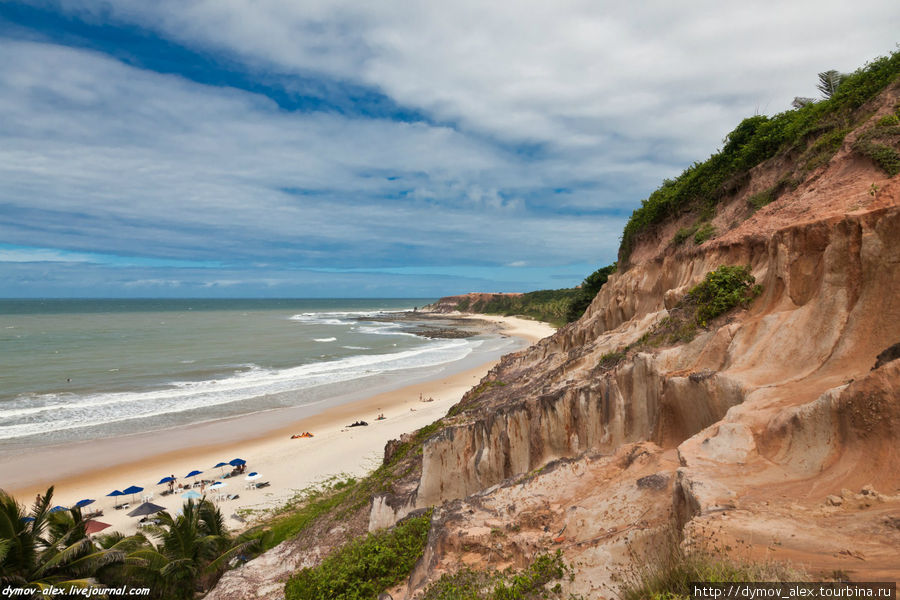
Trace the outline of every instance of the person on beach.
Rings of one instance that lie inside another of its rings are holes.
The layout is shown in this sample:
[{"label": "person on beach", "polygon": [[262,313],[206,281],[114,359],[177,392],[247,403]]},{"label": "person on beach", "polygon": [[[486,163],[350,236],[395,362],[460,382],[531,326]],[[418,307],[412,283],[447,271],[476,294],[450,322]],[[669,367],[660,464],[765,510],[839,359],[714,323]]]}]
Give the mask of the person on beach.
[{"label": "person on beach", "polygon": [[174,493],[174,490],[176,478],[175,478],[174,474],[170,475],[171,479],[169,482],[169,489],[170,493]]}]

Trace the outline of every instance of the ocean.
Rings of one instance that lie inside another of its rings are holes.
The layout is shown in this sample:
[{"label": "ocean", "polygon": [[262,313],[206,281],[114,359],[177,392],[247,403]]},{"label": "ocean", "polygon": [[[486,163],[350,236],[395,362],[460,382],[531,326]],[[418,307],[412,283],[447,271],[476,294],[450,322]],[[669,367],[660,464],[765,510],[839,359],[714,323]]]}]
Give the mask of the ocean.
[{"label": "ocean", "polygon": [[371,390],[402,386],[410,380],[426,379],[491,360],[520,347],[520,341],[491,333],[463,339],[429,339],[411,332],[416,322],[392,317],[430,301],[423,299],[176,300],[55,300],[0,300],[0,453],[22,451],[32,447],[149,431],[285,407],[323,405]]}]

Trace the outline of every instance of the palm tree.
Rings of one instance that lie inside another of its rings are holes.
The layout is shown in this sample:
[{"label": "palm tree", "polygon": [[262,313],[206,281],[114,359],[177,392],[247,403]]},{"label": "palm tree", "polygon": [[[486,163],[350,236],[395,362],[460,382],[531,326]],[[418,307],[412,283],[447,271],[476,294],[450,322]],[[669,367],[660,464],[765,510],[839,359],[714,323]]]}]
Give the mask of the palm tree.
[{"label": "palm tree", "polygon": [[819,82],[817,85],[817,89],[822,93],[823,97],[827,99],[832,97],[840,85],[849,76],[834,70],[829,70],[818,74]]},{"label": "palm tree", "polygon": [[[94,586],[97,582],[93,577],[100,567],[124,560],[124,552],[116,549],[98,549],[86,534],[85,523],[79,509],[50,513],[53,491],[51,486],[43,496],[38,495],[30,514],[26,515],[23,507],[4,491],[0,489],[0,584],[33,588],[42,592],[52,586],[60,588],[82,588]],[[40,597],[54,597],[49,594],[40,593]]]},{"label": "palm tree", "polygon": [[213,583],[234,557],[259,547],[258,531],[250,531],[234,539],[229,536],[220,510],[210,501],[202,498],[198,503],[190,500],[184,503],[181,514],[174,517],[166,511],[156,515],[160,522],[159,527],[147,530],[155,537],[161,538],[157,546],[145,545],[129,553],[125,561],[131,578],[140,580],[166,598],[188,599],[193,597],[195,591],[203,591]]}]

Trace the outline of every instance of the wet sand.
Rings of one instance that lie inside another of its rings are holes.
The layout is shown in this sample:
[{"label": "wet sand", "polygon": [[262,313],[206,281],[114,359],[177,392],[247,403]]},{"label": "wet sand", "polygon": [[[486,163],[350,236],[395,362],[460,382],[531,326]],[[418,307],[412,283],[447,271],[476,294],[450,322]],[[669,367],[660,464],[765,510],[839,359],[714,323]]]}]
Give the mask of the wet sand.
[{"label": "wet sand", "polygon": [[[36,494],[55,484],[54,503],[68,506],[85,497],[98,500],[88,508],[102,508],[105,514],[98,519],[114,526],[108,531],[134,532],[137,519],[126,516],[127,510],[114,510],[115,499],[104,496],[111,491],[137,485],[146,489],[133,497],[136,505],[144,494],[154,493],[153,502],[174,511],[184,502],[180,495],[159,496],[166,487],[155,482],[173,473],[181,483],[190,470],[204,471],[199,478],[218,479],[223,469],[212,469],[212,465],[238,457],[247,460],[247,472],[256,471],[272,485],[262,489],[247,489],[243,476],[226,479],[222,493],[240,495],[236,500],[220,500],[220,507],[233,528],[241,524],[230,517],[239,509],[265,509],[283,504],[298,491],[336,474],[360,476],[379,466],[386,441],[422,427],[439,418],[491,369],[495,360],[461,372],[327,408],[318,414],[300,417],[290,408],[150,433],[45,448],[19,457],[0,457],[2,480],[25,482],[15,486],[5,486],[21,503],[30,504]],[[478,319],[491,321],[502,327],[503,333],[533,342],[551,334],[555,329],[544,323],[515,318],[478,315]],[[346,425],[360,419],[368,422],[369,426],[350,428]],[[292,434],[314,432],[314,438],[291,439]],[[383,412],[385,420],[375,420]],[[121,499],[131,502],[131,495]]]}]

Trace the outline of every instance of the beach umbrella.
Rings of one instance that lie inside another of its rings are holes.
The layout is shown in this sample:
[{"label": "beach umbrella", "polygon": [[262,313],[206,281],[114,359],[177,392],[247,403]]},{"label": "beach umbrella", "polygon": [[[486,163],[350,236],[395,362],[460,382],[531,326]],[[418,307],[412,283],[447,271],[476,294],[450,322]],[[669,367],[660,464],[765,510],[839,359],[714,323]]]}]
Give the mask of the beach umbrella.
[{"label": "beach umbrella", "polygon": [[127,495],[128,494],[132,495],[132,502],[134,502],[134,494],[141,492],[145,488],[137,486],[131,486],[123,490],[123,494]]},{"label": "beach umbrella", "polygon": [[202,474],[202,471],[196,470],[192,470],[192,471],[188,473],[185,477],[185,479],[191,478],[196,476]]},{"label": "beach umbrella", "polygon": [[163,478],[156,484],[159,485],[175,481],[175,478],[171,476],[168,476]]},{"label": "beach umbrella", "polygon": [[236,458],[228,463],[232,466],[238,466],[246,464],[246,461],[242,459],[238,458]]},{"label": "beach umbrella", "polygon": [[81,508],[85,506],[89,505],[95,502],[95,500],[91,499],[83,499],[79,501],[74,505],[74,508]]},{"label": "beach umbrella", "polygon": [[180,495],[182,496],[180,497],[187,498],[200,498],[201,494],[198,492],[194,490],[190,490]]},{"label": "beach umbrella", "polygon": [[[116,497],[123,495],[124,495],[123,492],[118,490],[114,490],[114,491],[106,495],[109,497],[109,496]],[[115,504],[115,506],[118,507],[118,503],[116,499]]]},{"label": "beach umbrella", "polygon": [[221,482],[217,482],[210,486],[210,491],[214,490],[218,492],[218,491],[227,486],[227,483],[220,481]]},{"label": "beach umbrella", "polygon": [[[214,468],[220,468],[229,466],[229,463],[225,462],[220,462],[213,467]],[[224,474],[224,472],[221,473]]]},{"label": "beach umbrella", "polygon": [[27,523],[28,522],[32,522],[36,519],[34,517],[26,516],[27,517],[22,517],[20,520],[23,522]]},{"label": "beach umbrella", "polygon": [[85,523],[86,534],[91,535],[97,533],[111,526],[110,524],[104,523],[99,521],[91,520],[87,520]]},{"label": "beach umbrella", "polygon": [[48,511],[52,513],[69,510],[68,508],[61,506],[56,505]]},{"label": "beach umbrella", "polygon": [[262,476],[257,472],[252,472],[246,476],[244,480],[250,481],[254,480]]},{"label": "beach umbrella", "polygon": [[154,504],[150,502],[144,502],[136,508],[128,513],[126,514],[133,517],[138,516],[144,516],[157,513],[165,510],[165,508],[161,506]]}]

